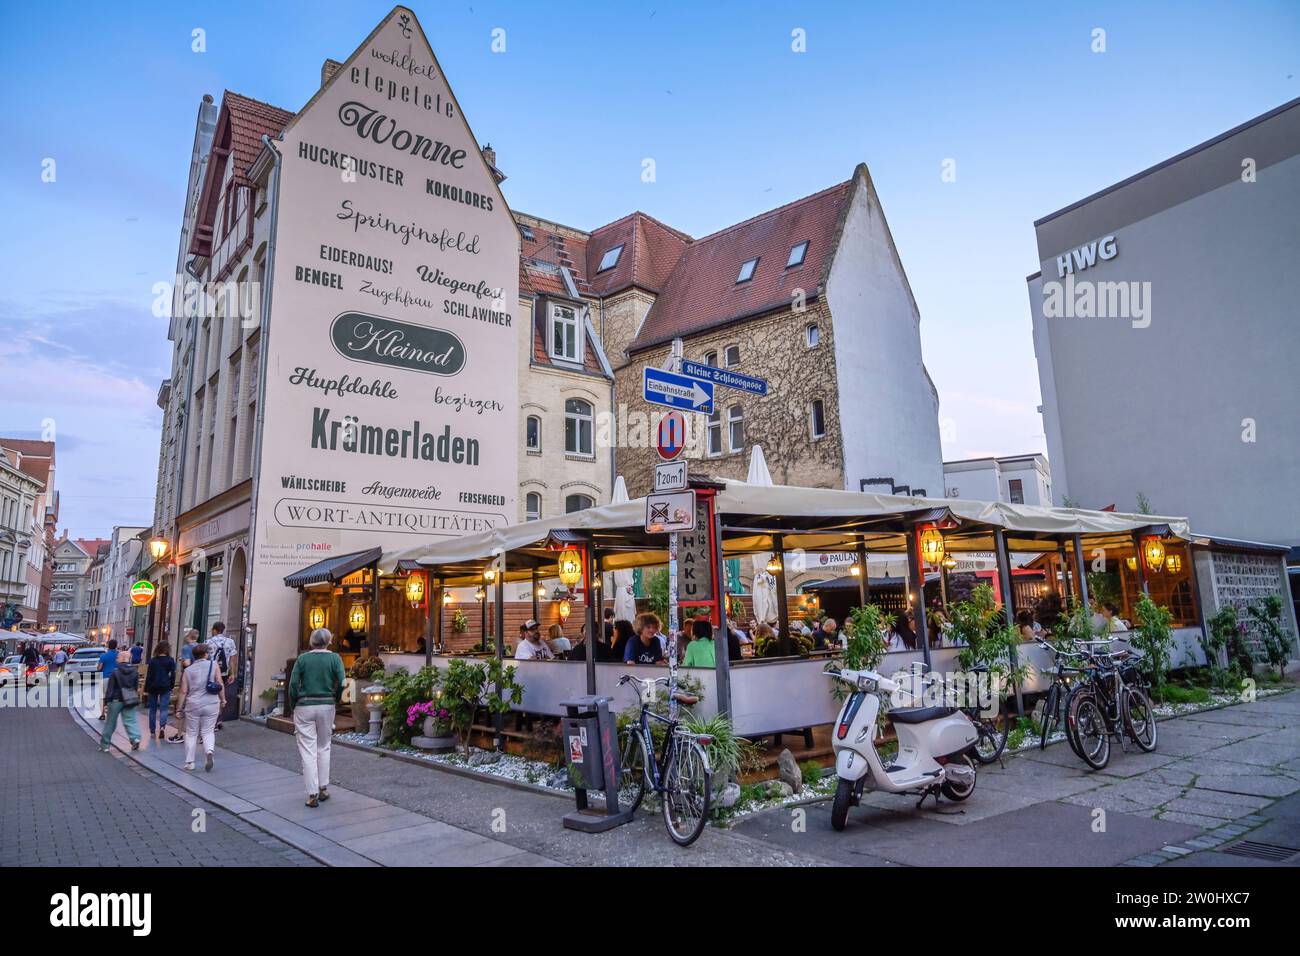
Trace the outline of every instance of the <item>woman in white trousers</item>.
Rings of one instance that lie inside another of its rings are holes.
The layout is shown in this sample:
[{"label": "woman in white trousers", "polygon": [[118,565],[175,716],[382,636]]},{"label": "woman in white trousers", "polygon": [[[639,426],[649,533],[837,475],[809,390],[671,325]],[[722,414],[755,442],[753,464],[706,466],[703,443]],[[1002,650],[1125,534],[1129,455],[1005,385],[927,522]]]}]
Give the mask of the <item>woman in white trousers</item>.
[{"label": "woman in white trousers", "polygon": [[293,718],[297,743],[302,765],[307,807],[315,807],[329,798],[330,749],[335,715],[345,678],[341,658],[328,649],[333,636],[326,628],[313,630],[309,638],[310,650],[296,659],[289,682],[288,697],[293,710]]},{"label": "woman in white trousers", "polygon": [[[182,674],[177,710],[185,719],[185,755],[184,769],[191,772],[194,768],[196,745],[201,735],[205,756],[205,771],[211,771],[214,763],[215,733],[217,719],[225,705],[225,685],[219,664],[209,658],[207,645],[200,643],[193,647],[193,662]],[[215,693],[208,691],[207,687],[213,681],[221,689]]]}]

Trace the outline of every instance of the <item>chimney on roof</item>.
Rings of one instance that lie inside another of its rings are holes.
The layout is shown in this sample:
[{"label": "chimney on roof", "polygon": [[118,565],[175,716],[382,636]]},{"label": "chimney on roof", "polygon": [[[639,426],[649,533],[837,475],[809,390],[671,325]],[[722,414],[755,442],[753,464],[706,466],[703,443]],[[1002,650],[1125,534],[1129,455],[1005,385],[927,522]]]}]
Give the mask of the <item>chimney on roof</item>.
[{"label": "chimney on roof", "polygon": [[498,168],[496,164],[496,150],[489,144],[482,145],[481,152],[483,157],[496,181],[498,184],[504,181],[506,177]]},{"label": "chimney on roof", "polygon": [[320,86],[323,88],[334,75],[343,65],[341,62],[327,58],[324,62],[321,69],[321,79]]}]

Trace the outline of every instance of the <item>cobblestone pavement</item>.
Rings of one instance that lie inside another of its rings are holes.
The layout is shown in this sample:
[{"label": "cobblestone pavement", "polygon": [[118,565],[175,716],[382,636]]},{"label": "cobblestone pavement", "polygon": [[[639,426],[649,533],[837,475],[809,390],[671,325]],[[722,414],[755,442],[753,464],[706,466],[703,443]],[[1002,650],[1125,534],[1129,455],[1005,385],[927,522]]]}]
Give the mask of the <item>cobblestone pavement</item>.
[{"label": "cobblestone pavement", "polygon": [[[0,708],[0,866],[315,866],[316,861],[281,841],[145,771],[117,753],[104,754],[64,708]],[[203,811],[206,832],[191,832],[197,811]]]},{"label": "cobblestone pavement", "polygon": [[[976,791],[966,803],[916,810],[914,798],[869,792],[841,834],[830,830],[828,805],[809,808],[805,829],[795,832],[786,813],[766,812],[739,824],[738,830],[755,838],[851,864],[972,865],[1211,866],[1300,865],[1300,693],[1292,692],[1160,722],[1156,752],[1147,754],[1113,744],[1110,762],[1104,771],[1090,771],[1064,743],[1009,756],[1001,766],[980,767]],[[1272,861],[1233,853],[1244,840],[1268,846]]]}]

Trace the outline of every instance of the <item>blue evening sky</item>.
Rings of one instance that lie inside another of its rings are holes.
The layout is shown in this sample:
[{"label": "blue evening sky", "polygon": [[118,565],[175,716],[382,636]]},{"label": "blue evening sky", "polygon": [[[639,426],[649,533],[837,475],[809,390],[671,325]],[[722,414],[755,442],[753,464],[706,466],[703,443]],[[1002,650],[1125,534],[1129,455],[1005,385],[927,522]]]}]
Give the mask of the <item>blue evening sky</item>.
[{"label": "blue evening sky", "polygon": [[[869,165],[921,310],[925,361],[941,395],[946,458],[1043,450],[1025,276],[1037,269],[1032,221],[1300,95],[1300,2],[1019,4],[1015,3],[412,3],[478,137],[494,145],[512,207],[589,229],[639,209],[699,236],[846,179],[860,160]],[[201,95],[231,89],[296,111],[313,93],[324,57],[346,57],[392,7],[384,2],[25,3],[4,0],[0,10],[0,80],[8,92],[0,117],[0,340],[0,435],[36,437],[46,417],[56,424],[64,525],[75,537],[102,534],[114,524],[150,523],[158,452],[157,386],[170,370],[164,320],[151,315],[152,287],[173,269],[196,106]],[[807,53],[791,52],[793,29],[806,30]],[[206,53],[190,52],[194,28],[206,30]],[[1106,53],[1091,52],[1091,32],[1106,29]],[[657,182],[640,181],[645,157],[656,160]],[[57,161],[57,182],[40,181],[45,158]],[[506,53],[491,52],[493,29],[505,29]],[[956,182],[941,181],[943,160],[956,160]]]}]

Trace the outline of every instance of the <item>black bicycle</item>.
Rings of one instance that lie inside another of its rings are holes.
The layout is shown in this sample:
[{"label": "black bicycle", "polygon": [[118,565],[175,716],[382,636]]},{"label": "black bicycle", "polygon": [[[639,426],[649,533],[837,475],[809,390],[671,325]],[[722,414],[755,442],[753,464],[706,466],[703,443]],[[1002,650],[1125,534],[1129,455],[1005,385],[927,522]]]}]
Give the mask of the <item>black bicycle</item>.
[{"label": "black bicycle", "polygon": [[1069,698],[1067,731],[1076,752],[1093,769],[1102,769],[1107,765],[1110,754],[1110,737],[1116,737],[1124,749],[1124,736],[1128,736],[1144,752],[1154,752],[1157,741],[1157,720],[1138,663],[1143,655],[1133,650],[1107,651],[1093,646],[1110,642],[1075,642],[1085,648],[1084,680]]},{"label": "black bicycle", "polygon": [[[1055,664],[1051,672],[1052,682],[1045,699],[1040,722],[1040,750],[1045,748],[1057,725],[1065,728],[1068,714],[1069,698],[1078,685],[1076,679],[1081,673],[1080,668],[1067,663],[1082,661],[1083,655],[1058,648],[1040,637],[1035,637],[1035,641],[1055,654]],[[1070,739],[1071,747],[1075,748],[1074,741]]]},{"label": "black bicycle", "polygon": [[[671,838],[680,845],[688,846],[700,836],[708,819],[712,790],[711,773],[706,748],[713,740],[712,736],[695,734],[677,721],[674,704],[694,705],[700,698],[680,691],[670,694],[670,716],[664,717],[653,710],[658,684],[669,685],[668,678],[646,679],[624,674],[619,681],[620,686],[635,682],[640,688],[641,706],[637,720],[619,730],[620,778],[620,801],[627,795],[633,811],[640,807],[648,788],[660,796],[665,824]],[[663,727],[660,751],[656,753],[652,722]]]}]

